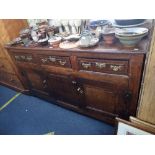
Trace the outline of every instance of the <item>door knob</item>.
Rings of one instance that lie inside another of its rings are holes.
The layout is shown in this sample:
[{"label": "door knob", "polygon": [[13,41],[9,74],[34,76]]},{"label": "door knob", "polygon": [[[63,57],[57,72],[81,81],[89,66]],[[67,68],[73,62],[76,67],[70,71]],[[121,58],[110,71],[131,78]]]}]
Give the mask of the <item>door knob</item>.
[{"label": "door knob", "polygon": [[46,82],[46,80],[43,80],[43,84],[47,83]]},{"label": "door knob", "polygon": [[79,87],[78,86],[77,91],[81,94],[83,94],[85,92]]},{"label": "door knob", "polygon": [[126,102],[130,102],[132,97],[132,93],[131,92],[128,92],[124,93],[124,99]]},{"label": "door knob", "polygon": [[73,84],[77,84],[77,82],[73,80],[72,83]]}]

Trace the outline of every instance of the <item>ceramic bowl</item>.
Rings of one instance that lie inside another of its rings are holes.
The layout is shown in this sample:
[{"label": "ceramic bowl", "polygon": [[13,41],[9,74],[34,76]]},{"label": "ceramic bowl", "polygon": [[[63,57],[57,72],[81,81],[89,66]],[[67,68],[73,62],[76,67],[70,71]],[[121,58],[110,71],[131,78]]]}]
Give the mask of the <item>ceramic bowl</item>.
[{"label": "ceramic bowl", "polygon": [[89,43],[85,44],[86,43],[81,42],[81,40],[79,40],[79,47],[84,48],[92,47],[96,45],[98,45],[96,44],[100,41],[99,40],[98,38],[92,38]]},{"label": "ceramic bowl", "polygon": [[63,40],[72,41],[78,41],[79,40],[81,36],[78,34],[72,34],[74,35],[70,35],[66,37],[63,37]]},{"label": "ceramic bowl", "polygon": [[110,45],[114,44],[116,40],[115,34],[114,33],[112,34],[107,34],[103,35],[103,40],[105,44]]},{"label": "ceramic bowl", "polygon": [[133,47],[139,43],[144,36],[146,36],[146,34],[141,35],[137,36],[120,36],[116,34],[116,36],[115,34],[116,38],[118,38],[121,43],[126,47]]},{"label": "ceramic bowl", "polygon": [[132,47],[139,43],[142,38],[148,34],[148,29],[146,28],[127,28],[123,29],[117,29],[117,31],[115,33],[116,39],[117,37],[124,46]]},{"label": "ceramic bowl", "polygon": [[29,34],[30,33],[30,29],[28,28],[24,28],[26,29],[22,29],[19,33],[21,35],[25,34]]},{"label": "ceramic bowl", "polygon": [[115,33],[115,28],[104,28],[101,32],[103,40],[105,44],[110,45],[114,44],[116,40]]},{"label": "ceramic bowl", "polygon": [[48,40],[48,42],[51,46],[55,48],[58,47],[59,47],[59,45],[62,39],[61,37],[52,37],[52,38]]},{"label": "ceramic bowl", "polygon": [[38,42],[41,46],[45,46],[48,45],[48,37],[47,37],[43,39],[39,39]]},{"label": "ceramic bowl", "polygon": [[146,34],[147,34],[149,30],[147,28],[137,27],[132,27],[134,28],[130,28],[116,29],[115,35],[116,34],[117,36],[126,37],[140,36]]},{"label": "ceramic bowl", "polygon": [[145,19],[115,19],[116,24],[124,26],[127,25],[132,25],[139,24],[145,21]]},{"label": "ceramic bowl", "polygon": [[110,22],[107,20],[90,20],[89,25],[90,28],[92,29],[96,29],[97,27],[106,25]]}]

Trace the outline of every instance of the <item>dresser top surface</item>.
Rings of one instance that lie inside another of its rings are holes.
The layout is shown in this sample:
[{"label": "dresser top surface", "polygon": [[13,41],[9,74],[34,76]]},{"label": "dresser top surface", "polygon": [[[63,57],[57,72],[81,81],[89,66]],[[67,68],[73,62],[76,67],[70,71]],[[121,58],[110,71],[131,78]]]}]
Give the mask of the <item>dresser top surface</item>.
[{"label": "dresser top surface", "polygon": [[5,46],[7,49],[22,50],[42,51],[51,51],[72,52],[86,52],[107,53],[138,53],[146,53],[148,51],[149,45],[149,39],[143,39],[137,46],[133,47],[124,47],[122,44],[118,43],[115,44],[110,46],[106,45],[102,42],[101,42],[96,46],[89,48],[72,48],[68,49],[56,48],[52,48],[49,46],[32,46],[26,47],[22,45],[11,46],[7,45]]}]

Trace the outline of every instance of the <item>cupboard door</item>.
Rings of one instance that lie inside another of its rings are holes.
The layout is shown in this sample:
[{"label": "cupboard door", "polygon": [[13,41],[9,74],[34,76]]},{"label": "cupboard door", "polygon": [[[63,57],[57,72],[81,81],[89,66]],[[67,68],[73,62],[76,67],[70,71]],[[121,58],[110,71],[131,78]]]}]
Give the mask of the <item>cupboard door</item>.
[{"label": "cupboard door", "polygon": [[58,100],[63,101],[78,107],[82,106],[83,100],[83,93],[82,89],[79,84],[78,85],[75,79],[67,75],[53,74],[50,73],[48,77],[48,84],[50,91],[50,95],[54,98]]},{"label": "cupboard door", "polygon": [[104,81],[96,81],[85,79],[79,79],[79,82],[83,84],[83,88],[85,97],[85,109],[87,109],[89,111],[96,112],[96,114],[101,114],[101,118],[103,113],[104,114],[114,117],[119,115],[123,117],[126,113],[127,112],[126,109],[128,105],[127,104],[124,100],[124,91],[125,93],[128,89],[128,82],[124,83],[124,85],[119,86],[119,84],[112,83]]},{"label": "cupboard door", "polygon": [[47,95],[48,93],[46,79],[41,71],[35,69],[29,68],[20,68],[21,74],[24,80],[28,85],[30,90],[35,93],[35,92],[38,93],[46,94]]}]

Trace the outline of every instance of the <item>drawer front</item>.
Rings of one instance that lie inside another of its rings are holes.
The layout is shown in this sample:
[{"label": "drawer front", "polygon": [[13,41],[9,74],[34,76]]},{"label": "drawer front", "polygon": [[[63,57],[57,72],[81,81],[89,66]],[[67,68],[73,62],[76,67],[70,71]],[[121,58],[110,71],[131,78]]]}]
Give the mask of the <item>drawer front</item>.
[{"label": "drawer front", "polygon": [[71,68],[70,58],[65,56],[60,56],[46,55],[38,55],[39,62],[44,65],[48,65],[60,67]]},{"label": "drawer front", "polygon": [[14,73],[14,71],[10,63],[7,59],[0,59],[0,70],[11,73]]},{"label": "drawer front", "polygon": [[3,72],[0,72],[0,81],[5,83],[16,87],[19,88],[23,89],[23,87],[21,83],[17,77],[16,75],[5,72],[1,71]]},{"label": "drawer front", "polygon": [[79,70],[84,70],[89,71],[100,72],[114,74],[120,74],[127,75],[128,73],[128,60],[118,60],[96,59],[92,59],[78,58],[78,62]]},{"label": "drawer front", "polygon": [[19,61],[19,63],[21,62],[24,63],[22,62],[27,63],[36,63],[36,62],[32,54],[24,53],[13,53],[13,57],[16,62],[18,63]]}]

